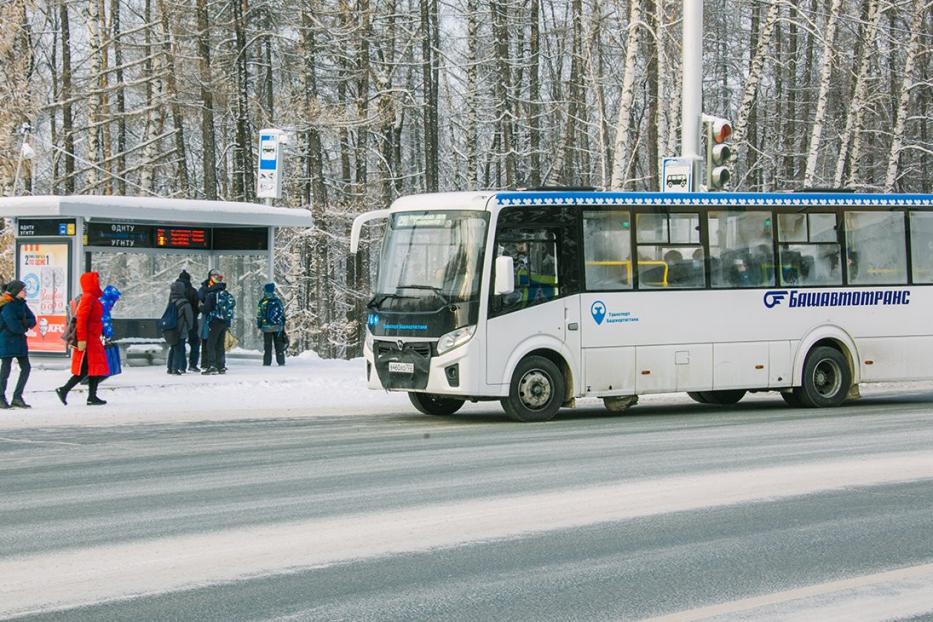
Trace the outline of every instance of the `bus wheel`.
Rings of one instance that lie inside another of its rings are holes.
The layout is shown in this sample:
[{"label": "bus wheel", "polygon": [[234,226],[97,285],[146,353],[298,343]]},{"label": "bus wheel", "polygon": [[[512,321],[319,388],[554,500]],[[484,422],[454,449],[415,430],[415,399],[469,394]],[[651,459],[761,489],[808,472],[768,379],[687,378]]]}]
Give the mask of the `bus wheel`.
[{"label": "bus wheel", "polygon": [[422,413],[428,415],[441,416],[455,414],[463,405],[465,400],[455,398],[451,398],[435,394],[409,392],[408,395],[413,406]]},{"label": "bus wheel", "polygon": [[813,349],[808,355],[804,365],[802,386],[794,389],[795,396],[804,407],[823,407],[838,406],[845,400],[851,386],[851,372],[845,356],[839,351],[834,348],[824,346]]},{"label": "bus wheel", "polygon": [[688,392],[687,395],[693,400],[699,403],[703,404],[707,404],[709,403],[706,398],[704,392]]},{"label": "bus wheel", "polygon": [[508,398],[501,400],[503,408],[510,418],[524,422],[533,422],[548,421],[556,415],[565,397],[565,385],[563,376],[557,366],[547,358],[539,356],[529,356],[521,361],[513,374]]},{"label": "bus wheel", "polygon": [[707,404],[716,405],[733,405],[740,401],[746,394],[746,390],[719,390],[717,391],[705,391],[701,393]]}]

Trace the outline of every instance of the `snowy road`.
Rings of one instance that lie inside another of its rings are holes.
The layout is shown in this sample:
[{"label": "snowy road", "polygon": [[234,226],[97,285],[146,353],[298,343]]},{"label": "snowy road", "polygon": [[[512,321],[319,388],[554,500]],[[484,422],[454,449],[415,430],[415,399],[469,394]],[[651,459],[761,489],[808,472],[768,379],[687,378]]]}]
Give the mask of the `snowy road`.
[{"label": "snowy road", "polygon": [[590,405],[543,426],[510,423],[492,406],[475,405],[459,418],[429,419],[400,408],[376,415],[300,417],[259,411],[237,420],[80,427],[65,424],[0,430],[0,617],[32,614],[38,619],[592,620],[658,617],[672,619],[905,619],[933,613],[933,392],[881,394],[833,411],[788,410],[778,398],[757,397],[727,411],[679,401],[650,402],[619,418]]}]

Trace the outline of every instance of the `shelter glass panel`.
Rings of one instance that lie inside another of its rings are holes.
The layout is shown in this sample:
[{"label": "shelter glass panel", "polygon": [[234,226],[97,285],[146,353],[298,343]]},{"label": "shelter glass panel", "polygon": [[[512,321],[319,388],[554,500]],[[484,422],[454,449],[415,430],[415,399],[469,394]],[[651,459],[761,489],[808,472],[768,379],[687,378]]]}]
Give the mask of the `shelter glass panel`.
[{"label": "shelter glass panel", "polygon": [[99,272],[102,287],[112,283],[123,295],[112,311],[113,317],[119,319],[153,319],[161,317],[169,297],[170,284],[177,279],[182,268],[192,274],[192,281],[195,288],[208,270],[208,256],[203,254],[160,254],[95,251],[91,253],[91,270]]},{"label": "shelter glass panel", "polygon": [[[255,322],[258,303],[263,293],[263,285],[269,280],[266,274],[267,262],[267,255],[222,255],[215,256],[215,266],[224,274],[228,291],[235,296],[236,303],[235,316],[231,331],[239,341],[240,347],[255,350],[261,350],[263,346],[261,333],[256,328]],[[279,297],[283,294],[278,292]]]}]

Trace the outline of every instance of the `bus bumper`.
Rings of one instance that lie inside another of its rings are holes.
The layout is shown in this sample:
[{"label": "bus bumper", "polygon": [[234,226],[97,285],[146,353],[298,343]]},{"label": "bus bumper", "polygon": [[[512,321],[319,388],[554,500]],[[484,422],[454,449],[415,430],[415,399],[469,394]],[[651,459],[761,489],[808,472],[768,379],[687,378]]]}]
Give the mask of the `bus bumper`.
[{"label": "bus bumper", "polygon": [[[398,342],[373,341],[373,350],[363,350],[366,362],[367,384],[369,389],[415,391],[445,395],[467,397],[481,394],[480,380],[482,376],[479,364],[481,357],[481,344],[477,339],[472,340],[442,355],[422,356],[411,350],[411,342],[403,342],[403,348],[398,351]],[[402,363],[397,367],[404,367],[413,371],[389,371],[387,361]]]}]

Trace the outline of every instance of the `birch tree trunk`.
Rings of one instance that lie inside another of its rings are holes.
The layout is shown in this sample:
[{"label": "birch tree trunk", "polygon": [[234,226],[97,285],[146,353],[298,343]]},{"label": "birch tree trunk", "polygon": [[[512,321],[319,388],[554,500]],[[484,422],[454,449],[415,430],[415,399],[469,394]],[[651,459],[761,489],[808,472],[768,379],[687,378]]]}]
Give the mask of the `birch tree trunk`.
[{"label": "birch tree trunk", "polygon": [[738,152],[744,144],[747,150],[750,121],[755,109],[758,89],[761,80],[764,63],[771,41],[781,4],[774,1],[770,6],[763,26],[759,32],[755,49],[748,76],[746,80],[741,104],[738,111],[735,125],[734,140],[736,147],[732,156],[733,162],[738,156]]},{"label": "birch tree trunk", "polygon": [[[869,96],[869,75],[873,55],[876,49],[875,43],[881,14],[881,0],[871,0],[869,7],[868,23],[862,37],[862,46],[856,83],[837,161],[833,184],[837,187],[842,185],[845,174],[847,155],[850,163],[846,185],[857,183],[860,178],[860,163],[862,152],[865,110]],[[852,146],[850,156],[848,153],[850,141]]]},{"label": "birch tree trunk", "polygon": [[804,176],[803,187],[813,187],[815,179],[822,134],[826,116],[828,99],[831,86],[832,65],[834,56],[835,36],[837,24],[837,19],[841,12],[842,0],[832,0],[825,31],[821,65],[819,89],[816,110],[810,134],[808,154]]},{"label": "birch tree trunk", "polygon": [[900,155],[903,148],[906,120],[908,116],[911,91],[914,86],[913,79],[915,63],[920,47],[920,38],[923,26],[927,0],[913,0],[910,37],[907,49],[894,129],[891,147],[889,154],[884,185],[884,192],[893,192],[897,181]]},{"label": "birch tree trunk", "polygon": [[621,190],[629,184],[627,173],[630,169],[630,160],[636,156],[633,152],[633,137],[630,131],[634,97],[635,75],[635,65],[639,46],[641,26],[642,0],[630,0],[629,24],[627,29],[626,48],[622,90],[616,125],[616,133],[614,142],[612,175],[610,185],[611,190]]},{"label": "birch tree trunk", "polygon": [[101,159],[100,125],[102,121],[103,96],[100,87],[100,79],[102,71],[102,38],[100,34],[100,19],[97,0],[91,0],[85,3],[83,15],[88,35],[88,43],[90,47],[90,72],[98,95],[88,98],[88,124],[87,143],[88,159],[92,165],[87,168],[85,191],[94,192],[98,186],[99,175],[95,164]]}]

